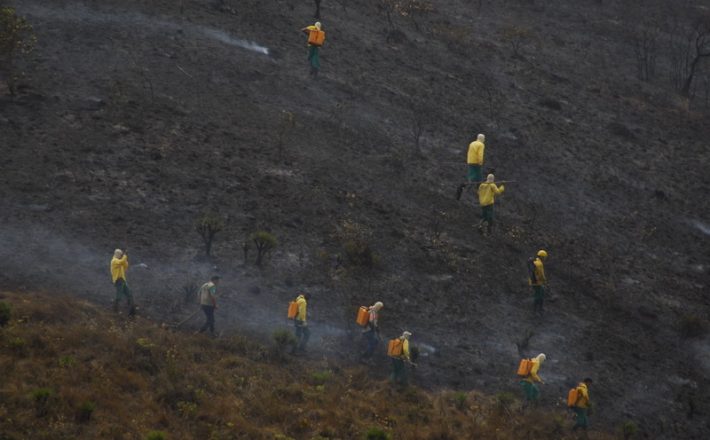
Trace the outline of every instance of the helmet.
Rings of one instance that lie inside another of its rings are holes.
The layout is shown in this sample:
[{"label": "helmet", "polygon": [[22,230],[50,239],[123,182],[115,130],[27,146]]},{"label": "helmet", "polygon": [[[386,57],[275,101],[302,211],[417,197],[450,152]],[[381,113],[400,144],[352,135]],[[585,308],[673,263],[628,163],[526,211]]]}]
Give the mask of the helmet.
[{"label": "helmet", "polygon": [[537,256],[539,257],[546,258],[548,257],[548,253],[544,250],[540,250],[537,252]]}]

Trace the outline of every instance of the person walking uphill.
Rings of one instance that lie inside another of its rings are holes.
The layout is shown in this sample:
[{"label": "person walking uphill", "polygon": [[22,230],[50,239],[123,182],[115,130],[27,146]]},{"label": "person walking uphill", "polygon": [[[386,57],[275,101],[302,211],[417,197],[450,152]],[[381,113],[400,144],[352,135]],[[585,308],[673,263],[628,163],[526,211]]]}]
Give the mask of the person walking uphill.
[{"label": "person walking uphill", "polygon": [[217,307],[216,304],[217,286],[220,280],[219,276],[216,275],[211,277],[210,281],[202,285],[199,291],[199,296],[201,309],[202,309],[206,319],[205,323],[198,332],[202,333],[209,329],[211,335],[215,336],[215,327],[214,314]]},{"label": "person walking uphill", "polygon": [[488,233],[491,233],[494,217],[494,213],[493,208],[496,196],[502,194],[505,190],[505,185],[497,186],[494,182],[495,178],[493,174],[489,174],[485,182],[480,185],[478,189],[479,203],[481,207],[481,221],[478,226],[479,232],[484,233],[484,227],[486,227]]},{"label": "person walking uphill", "polygon": [[125,297],[129,307],[129,316],[133,316],[135,313],[135,306],[126,279],[126,273],[129,267],[127,253],[120,249],[116,249],[110,264],[110,271],[112,276],[112,280],[116,290],[114,302],[114,311],[118,313],[119,303],[123,297]]},{"label": "person walking uphill", "polygon": [[534,312],[542,314],[543,312],[543,307],[545,290],[545,286],[547,282],[544,267],[544,260],[547,258],[548,254],[545,250],[539,250],[536,255],[536,257],[530,264],[529,270],[530,272],[529,284],[533,287],[534,301]]},{"label": "person walking uphill", "polygon": [[575,413],[576,422],[572,429],[574,431],[581,428],[586,433],[588,426],[588,413],[591,405],[589,395],[589,387],[592,383],[592,378],[585,378],[576,388],[576,398],[571,408]]},{"label": "person walking uphill", "polygon": [[530,364],[529,371],[519,383],[523,389],[524,397],[524,406],[531,404],[535,404],[539,398],[539,389],[536,383],[544,384],[543,380],[539,376],[539,370],[542,364],[546,359],[546,354],[541,353],[537,356],[529,360]]},{"label": "person walking uphill", "polygon": [[391,340],[388,347],[388,354],[392,359],[392,367],[393,369],[391,379],[394,384],[407,385],[407,378],[405,362],[411,363],[411,357],[409,343],[409,339],[412,334],[405,330],[402,335],[398,338]]},{"label": "person walking uphill", "polygon": [[310,331],[307,322],[307,310],[308,302],[312,296],[308,293],[302,293],[296,298],[297,312],[295,318],[295,334],[297,342],[293,349],[293,354],[305,352],[307,343],[310,337]]},{"label": "person walking uphill", "polygon": [[317,22],[313,25],[308,26],[300,30],[308,35],[308,60],[310,64],[310,74],[313,78],[317,78],[320,68],[319,48],[323,46],[325,39],[325,33],[321,28],[322,26],[320,22]]},{"label": "person walking uphill", "polygon": [[372,356],[380,339],[379,328],[379,312],[384,307],[382,302],[378,302],[368,308],[368,322],[364,334],[367,340],[367,348],[365,352],[362,356],[363,359],[367,359]]},{"label": "person walking uphill", "polygon": [[485,142],[485,134],[477,134],[477,140],[470,143],[467,155],[468,173],[467,177],[469,182],[475,183],[483,181],[482,170],[484,160]]}]

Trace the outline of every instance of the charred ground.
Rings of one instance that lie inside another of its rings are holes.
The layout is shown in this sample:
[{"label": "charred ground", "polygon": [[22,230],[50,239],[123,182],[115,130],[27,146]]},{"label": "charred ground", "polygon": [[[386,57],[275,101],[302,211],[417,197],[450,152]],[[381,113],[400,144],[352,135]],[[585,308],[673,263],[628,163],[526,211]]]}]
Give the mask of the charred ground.
[{"label": "charred ground", "polygon": [[[139,301],[154,318],[178,321],[188,313],[180,290],[189,280],[200,281],[216,264],[233,292],[223,302],[221,326],[257,332],[281,326],[284,304],[298,287],[313,291],[314,330],[327,354],[346,358],[356,332],[350,325],[354,306],[380,299],[386,303],[385,332],[391,336],[406,328],[431,349],[416,379],[427,386],[516,391],[513,370],[519,356],[547,352],[543,401],[554,405],[572,383],[587,375],[595,377],[596,423],[611,427],[628,418],[641,422],[648,437],[700,438],[708,428],[710,356],[705,326],[708,310],[708,119],[701,108],[678,97],[664,81],[638,82],[629,30],[643,11],[612,3],[572,2],[478,4],[450,1],[410,17],[395,15],[392,27],[374,2],[356,1],[324,4],[322,21],[328,34],[320,80],[308,81],[304,42],[297,30],[311,21],[311,2],[184,2],[183,13],[175,2],[99,1],[86,3],[23,1],[16,5],[35,27],[39,44],[17,96],[0,98],[3,283],[10,287],[54,287],[106,303],[112,297],[105,270],[113,247],[128,247],[133,263],[146,262],[149,269],[134,268],[130,275]],[[497,205],[498,229],[492,237],[480,237],[474,228],[478,213],[469,192],[461,203],[452,197],[464,173],[465,148],[478,131],[487,134],[487,163],[501,179],[515,180]],[[551,296],[544,319],[532,317],[524,261],[541,246],[550,251]],[[211,263],[194,261],[201,251],[193,222],[205,210],[219,211],[227,220]],[[242,243],[256,229],[270,230],[280,242],[269,264],[262,270],[243,264]],[[361,262],[352,254],[369,246],[375,258]],[[242,47],[247,40],[270,49],[268,55]],[[525,30],[519,44],[510,43],[511,29]],[[418,149],[413,133],[423,126]],[[693,321],[701,330],[683,333]]]}]

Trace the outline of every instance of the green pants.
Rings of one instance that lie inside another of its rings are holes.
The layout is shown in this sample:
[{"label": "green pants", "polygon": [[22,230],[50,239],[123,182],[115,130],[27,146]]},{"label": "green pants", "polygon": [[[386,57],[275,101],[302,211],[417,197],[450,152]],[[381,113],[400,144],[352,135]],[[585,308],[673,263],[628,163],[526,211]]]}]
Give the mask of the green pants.
[{"label": "green pants", "polygon": [[534,286],[536,285],[532,286],[534,295],[534,310],[537,311],[542,311],[543,309],[544,297],[544,286],[540,285],[541,286]]},{"label": "green pants", "polygon": [[133,299],[128,286],[125,280],[120,277],[115,283],[116,292],[115,301],[116,305],[120,302],[123,297],[125,297],[129,305],[133,306]]},{"label": "green pants", "polygon": [[391,380],[396,383],[403,385],[407,385],[406,367],[403,359],[397,358],[392,358],[392,363],[393,371],[391,376]]},{"label": "green pants", "polygon": [[576,421],[573,430],[580,428],[587,430],[588,425],[588,409],[586,408],[574,407],[572,408],[576,415]]},{"label": "green pants", "polygon": [[483,221],[488,223],[489,227],[493,225],[494,212],[493,209],[493,204],[486,206],[482,206],[481,217]]},{"label": "green pants", "polygon": [[312,68],[317,70],[320,69],[319,51],[319,47],[315,46],[309,46],[308,59]]},{"label": "green pants", "polygon": [[524,397],[527,402],[536,402],[539,397],[539,389],[536,384],[523,379],[520,383],[524,393]]},{"label": "green pants", "polygon": [[471,182],[480,182],[483,180],[482,177],[482,166],[480,165],[475,165],[469,164],[468,167],[468,174],[467,179]]}]

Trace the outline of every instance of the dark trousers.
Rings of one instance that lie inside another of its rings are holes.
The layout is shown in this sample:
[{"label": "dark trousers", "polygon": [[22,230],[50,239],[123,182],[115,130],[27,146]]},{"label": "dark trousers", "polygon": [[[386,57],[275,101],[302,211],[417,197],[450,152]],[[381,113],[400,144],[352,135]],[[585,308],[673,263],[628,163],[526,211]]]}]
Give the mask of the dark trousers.
[{"label": "dark trousers", "polygon": [[297,320],[295,322],[295,333],[297,341],[296,349],[301,350],[305,350],[306,345],[310,337],[310,331],[303,321]]},{"label": "dark trousers", "polygon": [[361,356],[364,358],[368,358],[372,356],[379,342],[379,338],[377,333],[373,328],[364,333],[367,343],[367,347],[365,353]]},{"label": "dark trousers", "polygon": [[116,293],[114,303],[114,310],[118,312],[118,307],[121,300],[125,297],[129,307],[129,313],[133,313],[134,309],[134,304],[133,299],[128,286],[126,282],[123,278],[116,279],[115,285]]},{"label": "dark trousers", "polygon": [[210,305],[202,305],[201,307],[205,315],[206,319],[205,323],[200,330],[200,333],[204,332],[208,329],[213,336],[215,332],[215,328],[214,315],[215,307]]},{"label": "dark trousers", "polygon": [[541,286],[533,286],[534,298],[534,312],[543,312],[544,296],[544,286],[540,285]]},{"label": "dark trousers", "polygon": [[392,366],[393,370],[392,374],[391,379],[394,383],[403,385],[407,385],[406,367],[403,359],[399,358],[392,358]]},{"label": "dark trousers", "polygon": [[576,421],[574,427],[573,425],[573,430],[576,430],[580,428],[586,431],[588,426],[588,409],[586,408],[574,407],[572,408],[576,415]]}]

